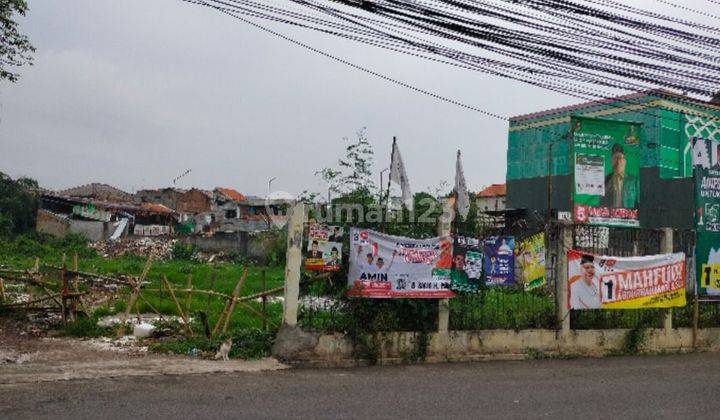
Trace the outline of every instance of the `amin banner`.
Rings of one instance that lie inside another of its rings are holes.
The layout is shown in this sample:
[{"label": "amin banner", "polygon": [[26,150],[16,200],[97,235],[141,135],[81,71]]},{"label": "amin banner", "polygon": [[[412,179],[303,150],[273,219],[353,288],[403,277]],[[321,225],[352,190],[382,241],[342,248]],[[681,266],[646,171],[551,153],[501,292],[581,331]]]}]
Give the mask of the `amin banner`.
[{"label": "amin banner", "polygon": [[703,295],[720,295],[720,126],[717,122],[699,117],[686,116],[686,129],[692,150],[692,157],[695,181],[696,233],[696,245],[695,249],[696,263],[696,274],[698,281],[698,294]]},{"label": "amin banner", "polygon": [[573,173],[573,205],[575,223],[597,225],[635,227],[639,227],[638,204],[640,193],[640,139],[641,127],[639,123],[579,117],[572,117],[571,122]]},{"label": "amin banner", "polygon": [[388,235],[366,229],[352,228],[350,232],[350,263],[348,281],[350,288],[348,296],[376,298],[447,298],[456,296],[450,288],[453,265],[453,240],[451,236],[426,239],[413,239]]},{"label": "amin banner", "polygon": [[684,253],[679,253],[634,257],[618,257],[600,256],[569,249],[568,254],[568,308],[573,309],[623,309],[679,307],[686,305],[685,280],[686,282],[685,257]]}]

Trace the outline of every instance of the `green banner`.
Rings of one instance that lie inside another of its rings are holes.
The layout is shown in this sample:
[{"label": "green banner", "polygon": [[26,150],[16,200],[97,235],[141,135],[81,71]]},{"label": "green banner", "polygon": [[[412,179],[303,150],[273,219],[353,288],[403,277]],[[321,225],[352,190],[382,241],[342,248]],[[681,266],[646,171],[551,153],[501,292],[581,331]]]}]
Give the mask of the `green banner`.
[{"label": "green banner", "polygon": [[698,285],[698,294],[703,295],[720,295],[720,123],[692,116],[686,116],[686,128],[692,149],[695,184],[696,223],[696,273]]},{"label": "green banner", "polygon": [[641,124],[629,122],[580,117],[572,117],[571,122],[571,134],[573,141],[572,161],[573,167],[573,209],[575,222],[580,224],[639,227],[638,208],[640,189],[640,162]]}]

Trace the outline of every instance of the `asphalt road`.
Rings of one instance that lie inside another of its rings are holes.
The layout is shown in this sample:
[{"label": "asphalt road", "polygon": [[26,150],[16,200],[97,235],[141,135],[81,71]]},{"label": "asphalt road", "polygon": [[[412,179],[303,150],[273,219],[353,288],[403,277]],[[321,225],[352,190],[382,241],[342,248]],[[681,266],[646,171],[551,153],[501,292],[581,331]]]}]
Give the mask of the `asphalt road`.
[{"label": "asphalt road", "polygon": [[720,418],[720,353],[701,354],[591,359],[467,363],[321,370],[289,370],[273,372],[163,376],[49,382],[0,386],[0,417],[10,419],[35,418],[97,418],[101,419],[128,418],[218,419],[225,418],[492,418],[500,417],[525,418],[531,417],[566,418]]}]

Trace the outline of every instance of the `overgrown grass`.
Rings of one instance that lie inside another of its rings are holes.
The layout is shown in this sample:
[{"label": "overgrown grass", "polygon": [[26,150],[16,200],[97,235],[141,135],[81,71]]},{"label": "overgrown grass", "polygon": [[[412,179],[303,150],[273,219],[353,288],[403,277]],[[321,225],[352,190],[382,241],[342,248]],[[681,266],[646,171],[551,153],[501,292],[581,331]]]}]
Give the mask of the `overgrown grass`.
[{"label": "overgrown grass", "polygon": [[97,325],[98,317],[94,315],[89,317],[81,317],[76,321],[66,324],[60,331],[59,336],[89,338],[95,338],[103,336],[108,336],[112,334],[112,329],[101,327]]},{"label": "overgrown grass", "polygon": [[185,337],[167,340],[149,345],[149,350],[154,352],[190,355],[198,353],[208,356],[212,356],[217,350],[222,342],[228,337],[232,338],[233,342],[229,356],[233,358],[253,359],[265,357],[269,356],[275,337],[275,332],[252,328],[243,328],[239,329],[235,329],[225,336],[215,339],[208,339],[204,337]]},{"label": "overgrown grass", "polygon": [[[130,255],[116,258],[104,258],[87,246],[87,240],[74,234],[62,239],[40,234],[18,236],[14,241],[0,242],[0,264],[15,269],[29,269],[34,265],[36,256],[40,258],[41,265],[60,265],[65,252],[69,266],[73,255],[77,252],[79,270],[111,276],[130,275],[139,277],[146,262],[146,257]],[[184,259],[174,259],[167,261],[154,261],[146,280],[150,282],[145,289],[163,289],[163,291],[144,291],[138,305],[132,312],[153,312],[151,306],[163,314],[179,315],[177,308],[168,291],[164,288],[162,279],[166,276],[174,289],[185,289],[191,277],[192,288],[198,290],[211,290],[230,295],[242,276],[245,266],[228,262],[210,264]],[[207,314],[211,328],[215,324],[226,303],[223,298],[194,293],[190,301],[185,293],[178,292],[176,295],[183,311],[196,318],[201,310]],[[264,275],[267,290],[284,285],[284,267],[249,266],[247,279],[241,291],[241,296],[263,292],[262,280]],[[230,330],[262,327],[262,319],[238,303],[229,325]],[[282,315],[282,304],[276,302],[267,304],[267,311],[271,321],[278,325]],[[121,288],[118,301],[112,304],[114,312],[125,311],[129,288]],[[43,268],[45,279],[59,281],[59,273],[55,270]],[[261,302],[246,302],[257,311],[261,310]]]}]

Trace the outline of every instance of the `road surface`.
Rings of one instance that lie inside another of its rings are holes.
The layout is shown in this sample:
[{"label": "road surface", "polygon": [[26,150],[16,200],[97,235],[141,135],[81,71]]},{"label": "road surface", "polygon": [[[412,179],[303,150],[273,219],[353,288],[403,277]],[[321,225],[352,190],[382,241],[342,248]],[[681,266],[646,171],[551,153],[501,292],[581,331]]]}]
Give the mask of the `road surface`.
[{"label": "road surface", "polygon": [[490,418],[718,418],[720,411],[720,355],[715,353],[637,357],[613,357],[601,359],[550,360],[468,363],[316,370],[292,370],[171,376],[167,375],[0,385],[0,417],[9,419],[64,418],[171,418],[175,419],[272,418]]}]

